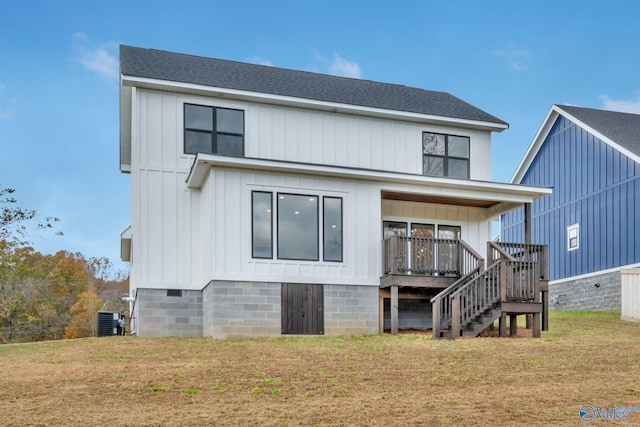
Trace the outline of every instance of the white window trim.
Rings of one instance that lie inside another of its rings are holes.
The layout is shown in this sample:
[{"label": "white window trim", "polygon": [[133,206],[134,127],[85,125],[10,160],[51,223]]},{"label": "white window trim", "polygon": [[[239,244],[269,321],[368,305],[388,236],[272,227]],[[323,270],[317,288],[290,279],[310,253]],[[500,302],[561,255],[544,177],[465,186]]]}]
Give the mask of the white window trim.
[{"label": "white window trim", "polygon": [[[567,227],[567,251],[573,251],[579,249],[579,240],[580,235],[579,230],[579,224],[577,223]],[[575,231],[576,244],[575,248],[571,246],[571,237],[572,231]]]}]

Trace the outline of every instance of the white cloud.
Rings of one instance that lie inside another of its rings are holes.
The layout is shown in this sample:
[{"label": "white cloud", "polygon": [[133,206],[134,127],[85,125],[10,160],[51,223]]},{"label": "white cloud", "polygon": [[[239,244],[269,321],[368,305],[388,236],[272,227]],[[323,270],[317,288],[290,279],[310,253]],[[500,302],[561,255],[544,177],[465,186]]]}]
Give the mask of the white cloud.
[{"label": "white cloud", "polygon": [[108,82],[112,82],[118,80],[119,66],[117,56],[115,52],[117,49],[117,43],[110,42],[97,47],[92,46],[90,39],[84,33],[76,33],[73,38],[73,50],[75,55],[75,59],[87,69],[98,75]]},{"label": "white cloud", "polygon": [[273,64],[270,60],[259,57],[253,57],[249,59],[249,62],[260,65],[269,66],[273,66]]},{"label": "white cloud", "polygon": [[636,99],[626,100],[618,100],[612,99],[607,95],[600,95],[599,97],[602,102],[602,108],[607,110],[630,113],[640,114],[640,95],[636,95]]},{"label": "white cloud", "polygon": [[511,43],[507,48],[500,50],[493,51],[493,55],[506,61],[507,65],[512,69],[516,71],[523,71],[528,70],[529,62],[532,57],[531,53],[528,50],[520,48]]},{"label": "white cloud", "polygon": [[341,57],[338,53],[334,53],[334,59],[330,66],[330,73],[334,75],[340,76],[360,79],[362,78],[361,69],[359,65],[355,62],[351,62]]}]

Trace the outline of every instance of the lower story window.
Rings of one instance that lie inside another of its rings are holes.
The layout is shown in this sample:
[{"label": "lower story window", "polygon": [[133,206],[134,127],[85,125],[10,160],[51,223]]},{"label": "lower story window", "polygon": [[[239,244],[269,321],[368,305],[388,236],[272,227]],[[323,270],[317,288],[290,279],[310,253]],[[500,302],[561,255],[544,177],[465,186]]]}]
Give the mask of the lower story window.
[{"label": "lower story window", "polygon": [[579,224],[574,224],[567,227],[567,250],[570,251],[577,250],[579,247]]},{"label": "lower story window", "polygon": [[[343,257],[342,240],[342,198],[334,197],[285,193],[275,193],[276,203],[273,203],[274,192],[252,191],[252,258],[273,258],[274,247],[278,259],[320,261],[321,252],[323,261],[342,262]],[[275,240],[272,232],[274,218],[276,222]],[[274,206],[276,212],[272,212]]]},{"label": "lower story window", "polygon": [[278,208],[277,219],[277,255],[279,259],[304,260],[316,261],[319,259],[318,236],[319,213],[317,196],[300,195],[279,193],[277,203]]}]

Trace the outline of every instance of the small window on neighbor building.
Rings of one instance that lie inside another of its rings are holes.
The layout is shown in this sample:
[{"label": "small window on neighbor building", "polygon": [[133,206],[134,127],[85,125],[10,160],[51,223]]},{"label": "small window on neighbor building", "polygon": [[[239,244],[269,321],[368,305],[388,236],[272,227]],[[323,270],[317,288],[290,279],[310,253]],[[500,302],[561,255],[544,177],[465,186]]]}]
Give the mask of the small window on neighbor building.
[{"label": "small window on neighbor building", "polygon": [[575,224],[567,227],[567,250],[570,251],[575,250],[579,248],[579,224]]},{"label": "small window on neighbor building", "polygon": [[168,289],[167,292],[167,297],[182,297],[182,290],[178,289]]}]

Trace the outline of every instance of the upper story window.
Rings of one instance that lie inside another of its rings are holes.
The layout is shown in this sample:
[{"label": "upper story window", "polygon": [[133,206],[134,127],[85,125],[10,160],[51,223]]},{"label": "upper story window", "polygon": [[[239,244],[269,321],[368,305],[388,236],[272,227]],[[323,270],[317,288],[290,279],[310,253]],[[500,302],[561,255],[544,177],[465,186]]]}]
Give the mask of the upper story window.
[{"label": "upper story window", "polygon": [[470,165],[469,161],[470,153],[470,137],[441,134],[428,132],[423,132],[423,174],[429,176],[435,176],[457,178],[469,179],[469,174]]},{"label": "upper story window", "polygon": [[190,104],[184,104],[184,154],[206,153],[240,157],[244,156],[244,111],[240,110],[215,107]]}]

